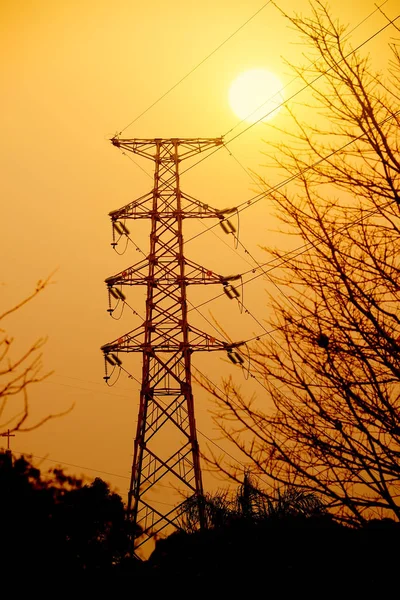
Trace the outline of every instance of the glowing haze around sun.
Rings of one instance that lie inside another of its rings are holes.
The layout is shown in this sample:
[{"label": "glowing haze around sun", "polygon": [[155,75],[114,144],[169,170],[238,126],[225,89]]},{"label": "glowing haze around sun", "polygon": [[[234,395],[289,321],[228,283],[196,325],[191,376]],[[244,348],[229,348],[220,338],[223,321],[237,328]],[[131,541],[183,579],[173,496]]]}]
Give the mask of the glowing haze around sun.
[{"label": "glowing haze around sun", "polygon": [[258,68],[245,71],[236,78],[231,85],[229,91],[229,103],[234,113],[242,120],[252,123],[260,120],[267,121],[275,117],[279,111],[284,98],[282,90],[283,86],[278,77],[266,69],[262,68]]}]

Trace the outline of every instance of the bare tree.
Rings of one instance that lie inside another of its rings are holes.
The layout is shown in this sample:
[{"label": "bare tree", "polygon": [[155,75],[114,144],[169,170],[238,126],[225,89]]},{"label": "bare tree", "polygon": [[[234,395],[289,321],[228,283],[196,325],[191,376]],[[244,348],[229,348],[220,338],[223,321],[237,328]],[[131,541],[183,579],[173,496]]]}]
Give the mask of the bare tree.
[{"label": "bare tree", "polygon": [[[4,435],[16,431],[29,431],[38,427],[50,419],[63,415],[70,411],[72,407],[63,413],[51,414],[33,423],[28,423],[29,417],[29,403],[28,392],[31,386],[44,380],[52,373],[42,373],[42,350],[47,338],[41,338],[32,343],[25,351],[13,357],[13,347],[14,339],[0,326],[0,434]],[[31,301],[51,283],[51,276],[38,282],[33,292],[11,308],[0,314],[0,323],[3,324],[7,317],[20,310]],[[10,408],[10,403],[14,404]]]},{"label": "bare tree", "polygon": [[[308,47],[307,65],[292,67],[312,93],[312,105],[300,107],[302,119],[290,108],[290,126],[280,133],[280,143],[271,145],[267,153],[269,164],[278,169],[287,187],[270,187],[264,182],[286,232],[299,236],[299,248],[289,254],[274,248],[265,248],[274,263],[267,276],[284,294],[269,298],[271,335],[262,337],[250,350],[252,375],[262,379],[267,392],[262,403],[247,399],[232,379],[224,381],[222,390],[203,381],[218,401],[218,425],[252,462],[255,470],[270,477],[275,484],[317,493],[340,521],[362,523],[366,518],[387,516],[400,519],[400,133],[400,53],[395,39],[390,45],[392,58],[385,73],[375,73],[369,58],[351,48],[346,29],[335,21],[325,4],[314,2],[309,17],[285,15]],[[384,21],[397,36],[396,22]]]}]

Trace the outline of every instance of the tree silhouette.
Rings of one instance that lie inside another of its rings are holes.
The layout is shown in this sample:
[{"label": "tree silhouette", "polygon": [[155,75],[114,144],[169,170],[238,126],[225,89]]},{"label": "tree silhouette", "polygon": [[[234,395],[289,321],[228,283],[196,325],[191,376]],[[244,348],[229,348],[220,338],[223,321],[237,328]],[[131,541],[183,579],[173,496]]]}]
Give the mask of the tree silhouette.
[{"label": "tree silhouette", "polygon": [[206,497],[206,513],[209,517],[207,529],[199,529],[198,502],[191,498],[187,502],[188,520],[180,522],[184,529],[156,542],[156,547],[145,566],[144,575],[152,584],[159,583],[164,591],[170,586],[182,585],[195,586],[196,593],[219,590],[237,595],[243,591],[274,591],[306,594],[312,597],[322,597],[352,593],[365,595],[392,592],[397,588],[397,554],[391,550],[399,541],[400,524],[388,519],[367,521],[365,526],[351,527],[336,522],[315,494],[290,488],[269,495],[258,487],[247,472],[240,486],[232,492],[220,492]]},{"label": "tree silhouette", "polygon": [[[342,522],[360,523],[373,516],[400,518],[400,313],[399,306],[400,272],[399,254],[400,204],[400,58],[398,42],[391,43],[391,60],[386,73],[375,72],[369,58],[351,48],[346,31],[321,2],[313,2],[311,17],[285,15],[306,44],[309,63],[292,67],[314,97],[309,106],[289,109],[291,125],[280,132],[280,144],[270,144],[267,154],[270,165],[278,168],[286,187],[265,184],[286,232],[297,235],[298,247],[289,253],[275,248],[267,248],[273,268],[266,272],[275,289],[269,300],[272,315],[268,320],[270,333],[250,348],[251,374],[262,379],[268,394],[262,404],[247,400],[232,378],[224,381],[222,391],[208,382],[202,383],[217,399],[219,410],[217,421],[227,437],[243,451],[255,468],[278,485],[317,493]],[[394,33],[399,31],[396,24],[385,21]],[[276,286],[282,291],[278,298]]]},{"label": "tree silhouette", "polygon": [[[220,490],[214,493],[206,493],[204,499],[205,529],[212,529],[226,528],[234,523],[245,522],[255,525],[273,519],[282,519],[292,517],[300,517],[310,518],[323,517],[330,518],[326,511],[323,503],[314,492],[306,491],[300,491],[294,488],[279,489],[271,494],[261,489],[254,481],[249,472],[245,472],[242,482],[233,493],[226,490]],[[199,528],[200,521],[199,514],[199,503],[196,497],[192,496],[185,501],[179,523],[182,530],[188,533],[195,533]]]},{"label": "tree silhouette", "polygon": [[76,477],[66,475],[60,468],[50,470],[45,476],[25,458],[13,458],[9,452],[0,453],[0,528],[4,559],[2,563],[3,568],[18,566],[21,572],[34,573],[38,576],[51,572],[60,576],[83,573],[104,575],[116,572],[127,564],[133,569],[135,564],[129,560],[133,525],[126,519],[126,511],[120,496],[110,490],[108,484],[98,478],[88,485]]}]

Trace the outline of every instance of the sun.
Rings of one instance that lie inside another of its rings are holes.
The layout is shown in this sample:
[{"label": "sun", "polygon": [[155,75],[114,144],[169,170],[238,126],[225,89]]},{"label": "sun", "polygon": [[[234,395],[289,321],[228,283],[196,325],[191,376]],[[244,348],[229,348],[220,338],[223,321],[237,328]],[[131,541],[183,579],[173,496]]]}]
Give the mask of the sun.
[{"label": "sun", "polygon": [[242,120],[252,123],[254,123],[260,120],[266,121],[276,116],[279,111],[284,98],[282,91],[283,86],[278,77],[266,69],[262,68],[256,68],[242,73],[234,80],[229,89],[229,103],[234,113]]}]

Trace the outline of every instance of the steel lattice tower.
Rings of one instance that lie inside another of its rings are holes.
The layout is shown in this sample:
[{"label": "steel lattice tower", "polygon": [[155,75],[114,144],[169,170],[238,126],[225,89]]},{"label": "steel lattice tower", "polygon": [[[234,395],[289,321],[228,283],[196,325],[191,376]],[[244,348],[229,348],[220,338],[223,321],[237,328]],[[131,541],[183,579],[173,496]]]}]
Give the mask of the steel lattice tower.
[{"label": "steel lattice tower", "polygon": [[[136,545],[136,549],[170,525],[177,527],[185,497],[194,496],[198,499],[200,527],[203,520],[203,491],[191,379],[191,355],[193,351],[210,351],[224,349],[231,353],[233,347],[206,334],[188,324],[186,289],[189,284],[228,284],[226,279],[185,258],[183,236],[183,220],[190,218],[218,218],[223,222],[224,217],[222,213],[183,193],[180,188],[179,164],[203,151],[222,144],[222,139],[126,139],[112,138],[112,142],[115,146],[154,161],[154,186],[152,191],[121,208],[110,213],[114,236],[130,233],[125,224],[127,219],[147,219],[151,220],[150,247],[148,257],[106,280],[109,292],[115,298],[125,299],[121,286],[145,285],[147,289],[145,319],[142,325],[102,347],[107,362],[117,366],[121,365],[120,352],[141,352],[143,358],[141,391],[128,503],[128,511],[134,524],[140,525],[143,534]],[[163,511],[151,496],[161,479],[163,485],[181,491],[182,501],[176,506]]]}]

